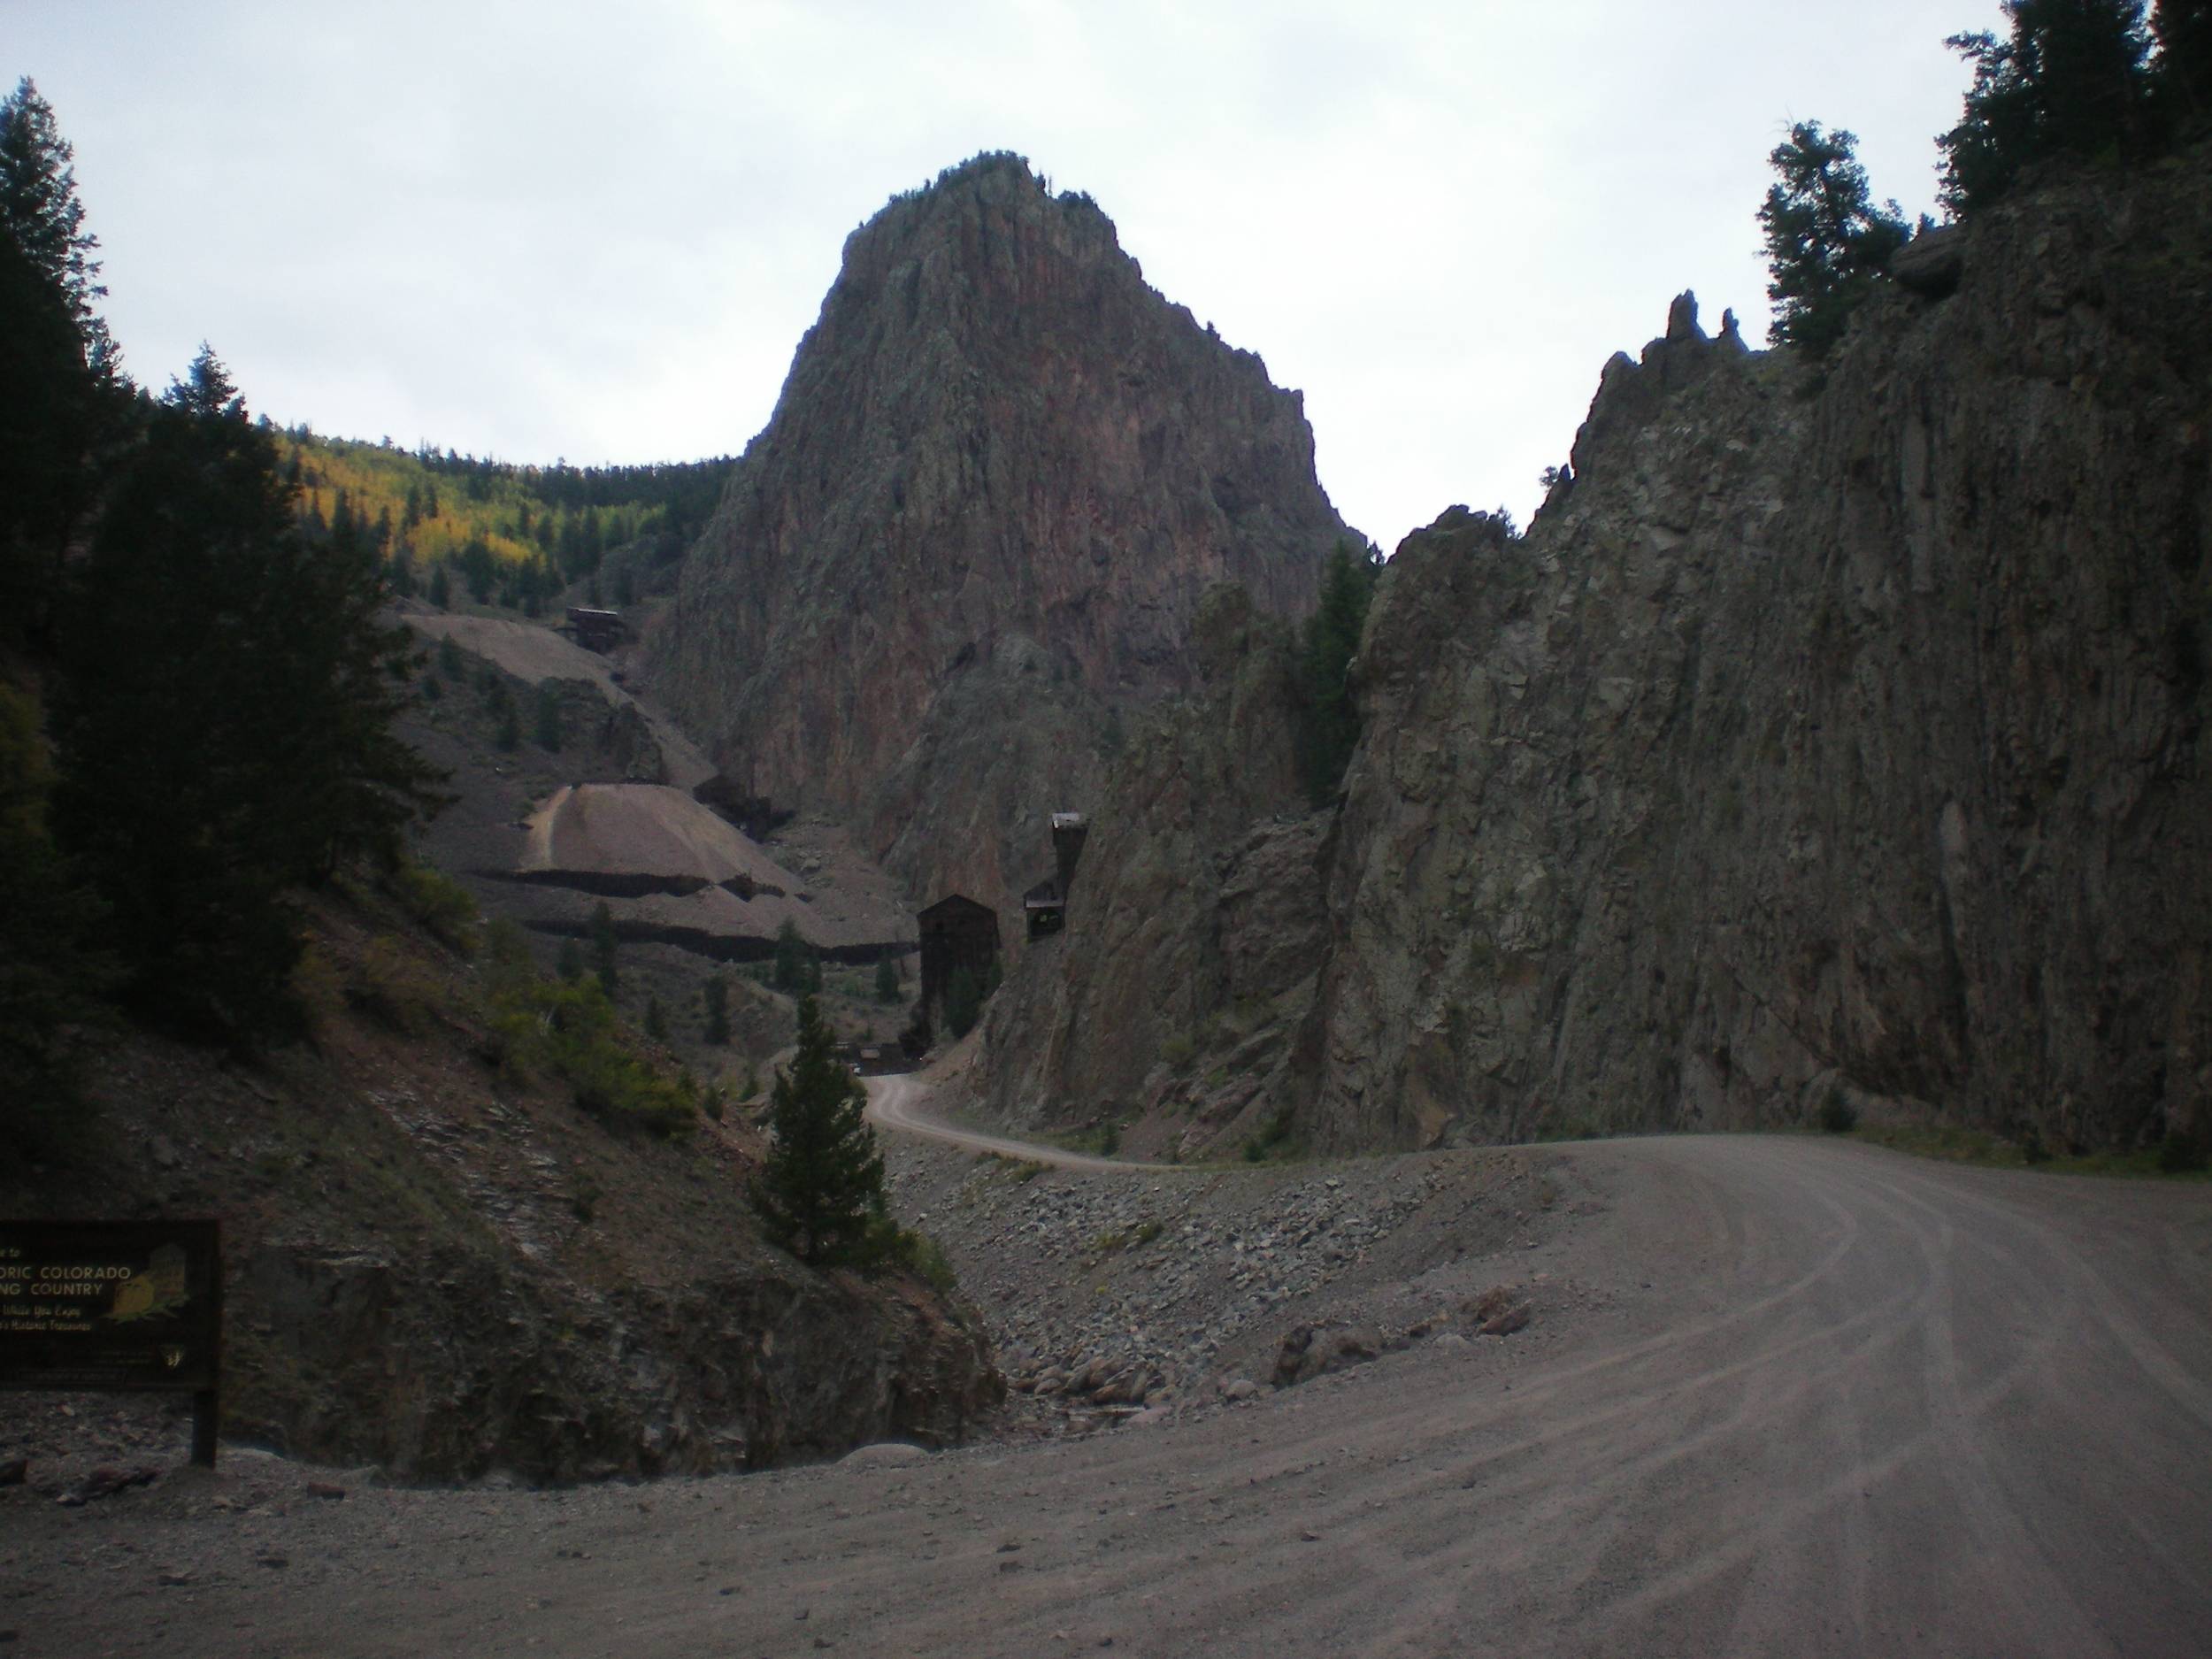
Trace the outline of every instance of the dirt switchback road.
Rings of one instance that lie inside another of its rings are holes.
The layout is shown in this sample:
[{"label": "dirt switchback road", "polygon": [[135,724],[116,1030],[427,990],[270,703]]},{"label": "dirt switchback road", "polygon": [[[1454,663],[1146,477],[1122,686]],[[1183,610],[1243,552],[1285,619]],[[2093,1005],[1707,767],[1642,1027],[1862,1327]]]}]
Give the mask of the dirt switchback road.
[{"label": "dirt switchback road", "polygon": [[1049,1655],[1101,1648],[1125,1655],[2193,1655],[2212,1644],[2212,1189],[1953,1169],[1809,1137],[1625,1141],[1537,1153],[1574,1198],[1572,1220],[1541,1248],[1554,1271],[1608,1287],[1546,1345],[1431,1343],[1254,1402],[1082,1440],[976,1448],[920,1460],[566,1493],[353,1491],[345,1501],[220,1511],[184,1477],[81,1510],[0,1504],[0,1624],[21,1631],[14,1654],[328,1655]]},{"label": "dirt switchback road", "polygon": [[1081,1154],[965,1129],[925,1116],[922,1109],[930,1090],[909,1076],[893,1074],[865,1079],[869,1098],[867,1116],[875,1124],[955,1147],[1064,1169],[1091,1171],[1146,1170],[1151,1166]]}]

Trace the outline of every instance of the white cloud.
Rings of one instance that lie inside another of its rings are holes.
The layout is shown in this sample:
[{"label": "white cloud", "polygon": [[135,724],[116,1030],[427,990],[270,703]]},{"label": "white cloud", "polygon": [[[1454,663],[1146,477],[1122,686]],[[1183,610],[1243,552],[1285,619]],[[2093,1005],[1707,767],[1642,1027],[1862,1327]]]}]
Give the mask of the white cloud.
[{"label": "white cloud", "polygon": [[1940,38],[1997,20],[1993,0],[1931,14],[1922,0],[1869,0],[1855,8],[1732,0],[1662,7],[1601,0],[1352,7],[1325,4],[764,4],[350,5],[342,11],[224,0],[161,8],[87,0],[13,11],[1,71],[34,76],[78,150],[80,188],[107,256],[111,319],[136,374],[157,385],[211,339],[259,408],[333,432],[420,440],[516,459],[649,460],[738,450],[764,420],[852,228],[887,198],[984,147],[1020,150],[1056,184],[1096,196],[1154,284],[1305,392],[1325,482],[1347,518],[1388,545],[1454,500],[1529,509],[1540,468],[1564,457],[1605,357],[1656,334],[1673,293],[1695,287],[1711,326],[1732,304],[1757,339],[1766,313],[1755,211],[1768,181],[1764,156],[1793,118],[1851,127],[1878,190],[1916,211],[1932,204],[1933,134],[1954,120],[1965,75]]}]

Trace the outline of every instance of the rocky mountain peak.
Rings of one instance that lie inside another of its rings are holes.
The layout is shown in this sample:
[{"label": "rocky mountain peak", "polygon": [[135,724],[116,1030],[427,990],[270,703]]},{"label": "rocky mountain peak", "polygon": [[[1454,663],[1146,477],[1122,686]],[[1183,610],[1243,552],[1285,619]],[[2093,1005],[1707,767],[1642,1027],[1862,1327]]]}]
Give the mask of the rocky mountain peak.
[{"label": "rocky mountain peak", "polygon": [[1126,710],[1195,683],[1191,626],[1201,593],[1218,580],[1241,582],[1264,611],[1294,615],[1312,604],[1323,558],[1346,531],[1318,485],[1300,396],[1271,385],[1259,357],[1233,349],[1148,286],[1103,212],[1082,195],[1053,194],[1018,156],[983,154],[890,204],[847,239],[842,269],[797,355],[772,421],[747,451],[712,524],[691,553],[655,671],[661,687],[743,794],[849,821],[923,902],[955,889],[1005,907],[1048,860],[1046,814],[1089,803]]}]

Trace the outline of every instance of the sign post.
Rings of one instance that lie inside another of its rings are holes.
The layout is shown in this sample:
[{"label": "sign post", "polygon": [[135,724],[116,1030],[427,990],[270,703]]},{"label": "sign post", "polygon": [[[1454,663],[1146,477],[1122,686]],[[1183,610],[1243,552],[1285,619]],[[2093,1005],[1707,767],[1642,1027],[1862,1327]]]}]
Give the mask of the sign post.
[{"label": "sign post", "polygon": [[185,1392],[193,1394],[193,1463],[210,1467],[215,1463],[219,1428],[222,1283],[219,1224],[212,1220],[111,1223],[0,1221],[0,1389]]}]

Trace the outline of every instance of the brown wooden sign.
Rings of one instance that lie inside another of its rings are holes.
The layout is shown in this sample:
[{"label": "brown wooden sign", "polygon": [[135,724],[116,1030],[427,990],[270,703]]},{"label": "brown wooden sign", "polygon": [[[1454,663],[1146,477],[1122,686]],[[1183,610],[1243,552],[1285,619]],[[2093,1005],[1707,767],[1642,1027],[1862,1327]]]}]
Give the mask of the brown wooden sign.
[{"label": "brown wooden sign", "polygon": [[213,1463],[220,1361],[221,1288],[219,1225],[214,1220],[104,1223],[0,1220],[0,1388],[178,1391],[196,1394],[195,1462]]}]

